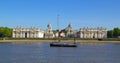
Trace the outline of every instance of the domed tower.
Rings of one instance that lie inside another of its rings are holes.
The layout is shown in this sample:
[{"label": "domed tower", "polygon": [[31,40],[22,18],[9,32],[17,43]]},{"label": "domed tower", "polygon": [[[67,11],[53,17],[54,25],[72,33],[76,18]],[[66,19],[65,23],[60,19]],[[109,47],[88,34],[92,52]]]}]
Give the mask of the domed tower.
[{"label": "domed tower", "polygon": [[72,25],[70,23],[67,28],[67,37],[71,38],[74,37],[74,33],[72,27]]},{"label": "domed tower", "polygon": [[70,23],[68,26],[68,31],[72,32],[70,31],[72,31],[72,25]]},{"label": "domed tower", "polygon": [[51,24],[48,24],[47,26],[47,30],[45,31],[44,36],[46,38],[53,38],[54,36],[52,29],[52,28]]},{"label": "domed tower", "polygon": [[48,24],[47,27],[49,31],[52,31],[52,27],[51,24]]}]

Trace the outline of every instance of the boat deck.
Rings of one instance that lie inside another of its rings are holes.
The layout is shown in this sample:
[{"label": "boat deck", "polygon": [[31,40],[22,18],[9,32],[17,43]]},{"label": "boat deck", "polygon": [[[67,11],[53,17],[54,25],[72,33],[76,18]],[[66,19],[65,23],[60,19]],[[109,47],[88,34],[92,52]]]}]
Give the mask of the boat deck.
[{"label": "boat deck", "polygon": [[52,42],[51,44],[50,42],[50,47],[77,47],[77,44],[76,43],[72,43],[60,42]]}]

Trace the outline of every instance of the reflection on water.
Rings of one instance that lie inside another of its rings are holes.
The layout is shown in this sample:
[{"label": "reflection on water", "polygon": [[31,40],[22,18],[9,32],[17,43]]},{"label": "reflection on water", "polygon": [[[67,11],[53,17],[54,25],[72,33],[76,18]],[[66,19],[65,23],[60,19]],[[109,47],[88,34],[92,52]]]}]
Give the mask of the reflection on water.
[{"label": "reflection on water", "polygon": [[42,44],[39,42],[10,42],[13,44]]},{"label": "reflection on water", "polygon": [[37,42],[35,43],[0,43],[0,63],[120,63],[120,45],[118,45],[110,43],[78,43],[78,47],[76,48],[71,48],[55,47],[49,47],[49,43],[41,43]]},{"label": "reflection on water", "polygon": [[87,43],[89,42],[85,43],[84,42],[82,43],[78,43],[81,45],[105,45],[107,43]]}]

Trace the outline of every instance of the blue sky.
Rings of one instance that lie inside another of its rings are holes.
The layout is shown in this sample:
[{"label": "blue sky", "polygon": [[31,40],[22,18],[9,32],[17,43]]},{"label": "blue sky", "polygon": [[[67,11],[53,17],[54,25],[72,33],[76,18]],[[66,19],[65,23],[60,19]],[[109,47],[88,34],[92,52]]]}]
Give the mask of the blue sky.
[{"label": "blue sky", "polygon": [[57,27],[57,16],[59,13],[59,21],[60,29],[62,29],[66,27],[69,23],[71,23],[73,27],[73,29],[77,29],[85,27],[90,27],[88,28],[95,27],[104,27],[108,29],[111,29],[115,27],[120,27],[120,0],[0,0],[0,26],[5,26],[10,27],[12,28],[17,26],[28,27],[38,27],[43,29],[47,29],[47,24],[49,24],[50,23],[53,27],[55,30]]}]

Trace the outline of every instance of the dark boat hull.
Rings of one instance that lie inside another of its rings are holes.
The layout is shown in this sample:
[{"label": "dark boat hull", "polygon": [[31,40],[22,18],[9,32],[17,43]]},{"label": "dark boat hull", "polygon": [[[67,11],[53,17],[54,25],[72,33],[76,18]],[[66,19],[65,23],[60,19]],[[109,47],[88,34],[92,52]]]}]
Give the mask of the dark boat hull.
[{"label": "dark boat hull", "polygon": [[53,47],[77,47],[77,45],[75,44],[63,43],[50,43],[50,46]]}]

